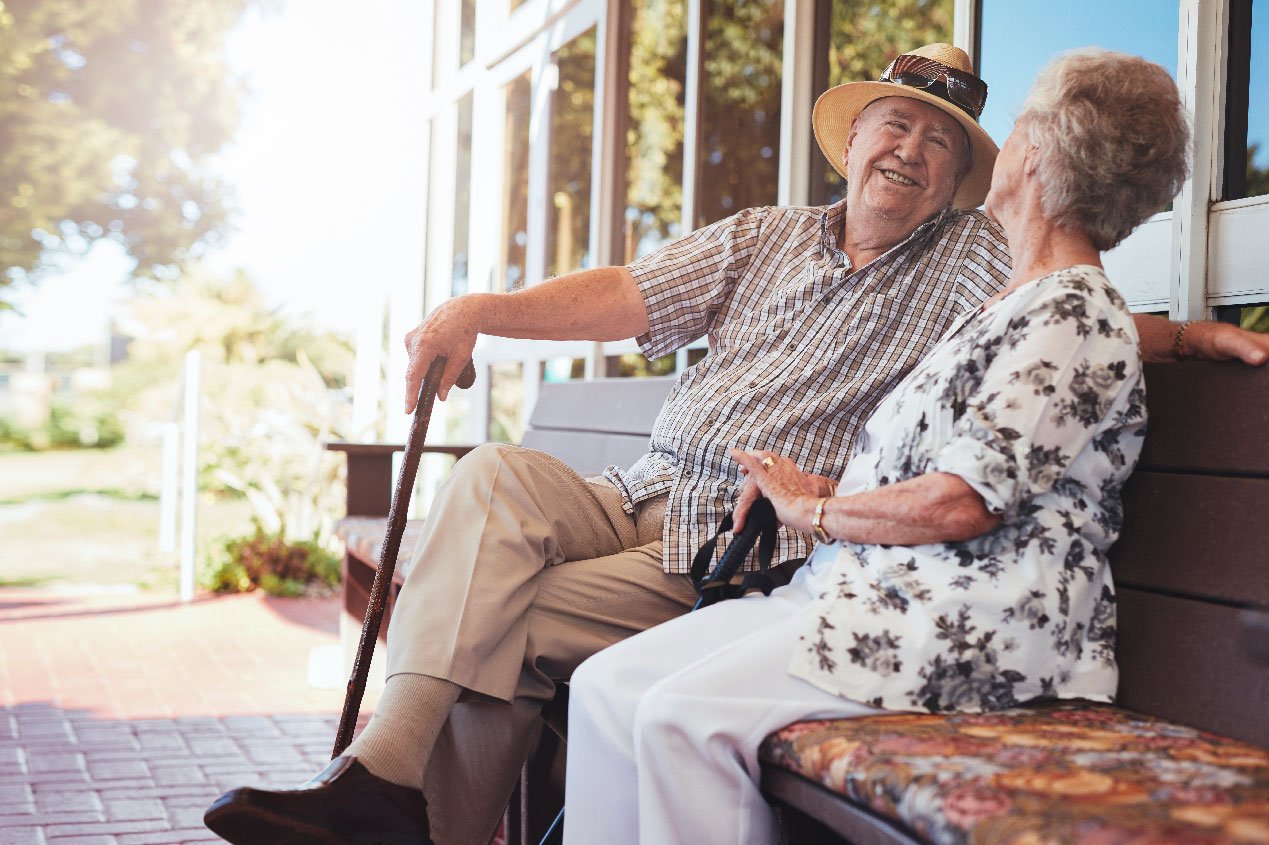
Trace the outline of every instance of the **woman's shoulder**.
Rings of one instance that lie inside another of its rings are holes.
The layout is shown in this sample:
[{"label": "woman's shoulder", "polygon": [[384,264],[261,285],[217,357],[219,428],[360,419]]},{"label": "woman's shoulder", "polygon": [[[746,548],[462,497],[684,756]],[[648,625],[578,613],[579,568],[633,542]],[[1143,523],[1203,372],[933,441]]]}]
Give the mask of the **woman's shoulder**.
[{"label": "woman's shoulder", "polygon": [[1075,265],[1052,273],[1038,280],[1026,302],[1018,305],[1026,311],[1054,312],[1058,315],[1068,316],[1073,314],[1096,315],[1116,325],[1132,325],[1132,318],[1125,300],[1100,267],[1089,265]]},{"label": "woman's shoulder", "polygon": [[1052,337],[1056,342],[1081,344],[1085,341],[1098,340],[1113,346],[1136,347],[1138,342],[1135,324],[1123,298],[1099,267],[1088,265],[1077,265],[1053,272],[1034,281],[1005,299],[1003,304],[1015,299],[1006,318],[1007,324],[1001,327],[1007,335],[1017,340],[1026,337]]}]

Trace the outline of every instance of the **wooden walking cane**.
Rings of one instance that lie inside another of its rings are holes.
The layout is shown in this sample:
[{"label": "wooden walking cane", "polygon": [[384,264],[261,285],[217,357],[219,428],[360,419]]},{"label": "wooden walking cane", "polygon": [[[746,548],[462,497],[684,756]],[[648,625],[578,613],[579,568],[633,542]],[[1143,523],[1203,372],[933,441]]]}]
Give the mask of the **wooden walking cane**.
[{"label": "wooden walking cane", "polygon": [[[332,759],[343,753],[351,742],[367,682],[371,660],[379,632],[385,607],[387,592],[391,585],[406,521],[406,515],[439,383],[446,364],[446,358],[436,357],[430,366],[421,387],[405,449],[404,458],[391,501],[387,533],[381,545],[378,568],[374,577],[357,652],[350,678],[332,753]],[[473,365],[469,363],[457,379],[457,387],[466,388],[473,384],[475,376]]]}]

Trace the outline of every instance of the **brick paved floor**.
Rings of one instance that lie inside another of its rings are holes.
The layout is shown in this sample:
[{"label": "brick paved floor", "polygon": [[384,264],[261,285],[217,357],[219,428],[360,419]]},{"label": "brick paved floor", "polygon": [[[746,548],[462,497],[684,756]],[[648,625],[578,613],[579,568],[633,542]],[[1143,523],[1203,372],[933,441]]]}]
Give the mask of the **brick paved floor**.
[{"label": "brick paved floor", "polygon": [[[185,606],[169,598],[143,594],[104,596],[25,589],[0,589],[0,845],[136,845],[218,841],[201,824],[202,811],[221,791],[241,784],[295,785],[326,765],[344,691],[312,688],[308,679],[310,650],[337,644],[338,600],[274,599],[257,594],[201,599]],[[362,710],[369,712],[375,701],[372,689]]]}]

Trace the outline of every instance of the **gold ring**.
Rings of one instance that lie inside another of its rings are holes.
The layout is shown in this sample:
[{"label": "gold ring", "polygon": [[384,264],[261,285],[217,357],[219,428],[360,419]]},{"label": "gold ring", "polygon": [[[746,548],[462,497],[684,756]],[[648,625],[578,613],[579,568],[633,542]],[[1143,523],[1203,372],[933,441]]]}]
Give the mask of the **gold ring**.
[{"label": "gold ring", "polygon": [[768,468],[772,467],[775,463],[775,459],[770,456],[766,456],[761,462],[763,466]]}]

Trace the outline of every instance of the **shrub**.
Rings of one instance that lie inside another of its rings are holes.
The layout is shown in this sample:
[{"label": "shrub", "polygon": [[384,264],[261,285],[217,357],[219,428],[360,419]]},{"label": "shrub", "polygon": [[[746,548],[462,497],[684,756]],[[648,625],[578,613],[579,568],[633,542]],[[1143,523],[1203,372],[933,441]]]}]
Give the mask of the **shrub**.
[{"label": "shrub", "polygon": [[40,451],[52,449],[107,448],[119,445],[124,439],[124,429],[118,415],[111,411],[59,403],[51,404],[48,419],[36,429],[26,429],[10,418],[0,417],[0,450]]},{"label": "shrub", "polygon": [[327,593],[340,582],[340,559],[314,541],[287,541],[282,532],[268,533],[257,523],[252,534],[224,540],[220,547],[212,552],[201,575],[202,587],[215,592],[247,592],[258,588],[277,596],[295,596]]},{"label": "shrub", "polygon": [[0,450],[28,451],[32,449],[30,432],[11,418],[0,416]]},{"label": "shrub", "polygon": [[65,404],[55,403],[50,407],[50,414],[46,429],[49,445],[53,448],[109,448],[120,444],[124,439],[124,430],[118,415],[110,411],[83,407],[75,408]]}]

